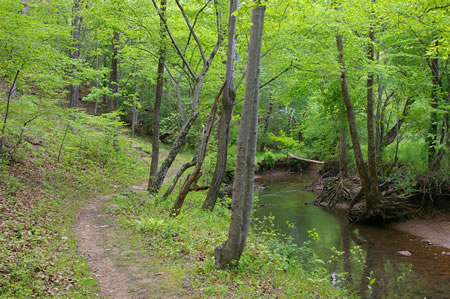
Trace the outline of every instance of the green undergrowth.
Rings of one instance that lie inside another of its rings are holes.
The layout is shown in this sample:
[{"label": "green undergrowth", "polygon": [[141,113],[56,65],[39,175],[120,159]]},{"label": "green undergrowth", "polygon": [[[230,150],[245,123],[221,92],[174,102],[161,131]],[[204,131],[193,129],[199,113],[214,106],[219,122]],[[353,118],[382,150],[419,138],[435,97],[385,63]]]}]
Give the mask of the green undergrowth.
[{"label": "green undergrowth", "polygon": [[198,209],[206,195],[206,192],[191,192],[188,196],[181,214],[176,218],[168,216],[176,193],[163,202],[157,198],[144,200],[148,196],[146,191],[115,197],[105,206],[106,210],[116,216],[122,226],[132,229],[137,236],[141,238],[152,254],[158,256],[167,265],[168,271],[184,280],[184,284],[199,292],[199,297],[233,297],[244,298],[267,297],[298,298],[333,298],[352,296],[345,288],[337,290],[332,287],[324,264],[306,244],[300,248],[289,239],[281,241],[280,235],[274,228],[271,219],[254,219],[244,254],[236,268],[224,270],[216,270],[214,264],[214,248],[226,239],[230,218],[230,211],[222,204],[218,204],[213,212]]},{"label": "green undergrowth", "polygon": [[90,277],[86,260],[77,253],[75,240],[71,229],[80,207],[96,195],[109,193],[140,180],[147,175],[150,146],[144,140],[132,140],[122,133],[122,125],[113,114],[97,117],[74,111],[69,112],[49,102],[44,102],[28,96],[24,96],[11,104],[4,145],[0,159],[0,298],[60,297],[79,298],[94,297],[98,288],[94,279]]}]

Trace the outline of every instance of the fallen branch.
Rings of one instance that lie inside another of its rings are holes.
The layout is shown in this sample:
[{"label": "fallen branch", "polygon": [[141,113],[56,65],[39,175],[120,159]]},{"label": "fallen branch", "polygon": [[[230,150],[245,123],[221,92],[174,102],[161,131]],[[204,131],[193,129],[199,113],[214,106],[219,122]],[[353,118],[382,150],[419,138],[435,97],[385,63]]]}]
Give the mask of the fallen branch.
[{"label": "fallen branch", "polygon": [[200,186],[192,187],[188,190],[191,191],[201,191],[206,190],[210,188],[210,186],[206,185],[204,186]]},{"label": "fallen branch", "polygon": [[289,158],[300,161],[311,163],[320,164],[324,164],[324,162],[322,161],[315,160],[303,158],[298,157],[288,152],[285,152],[288,154]]}]

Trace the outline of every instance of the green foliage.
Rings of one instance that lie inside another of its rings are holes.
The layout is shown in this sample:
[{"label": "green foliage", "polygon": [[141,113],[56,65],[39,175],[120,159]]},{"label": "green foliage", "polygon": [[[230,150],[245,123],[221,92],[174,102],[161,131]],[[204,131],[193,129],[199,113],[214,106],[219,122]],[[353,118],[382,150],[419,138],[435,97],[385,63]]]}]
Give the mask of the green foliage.
[{"label": "green foliage", "polygon": [[[54,104],[54,100],[29,96],[22,96],[11,103],[9,120],[5,135],[7,141],[0,162],[0,208],[3,212],[0,216],[0,270],[0,297],[12,298],[39,297],[94,297],[96,293],[96,282],[89,276],[87,263],[77,252],[76,243],[70,231],[79,207],[95,195],[112,191],[113,185],[124,186],[142,178],[148,171],[145,161],[150,146],[140,140],[131,140],[123,134],[122,125],[114,114],[106,114],[100,117],[96,117],[63,109]],[[0,106],[4,107],[3,100]]]},{"label": "green foliage", "polygon": [[143,206],[141,199],[147,196],[146,192],[134,194],[129,194],[128,198],[123,196],[115,197],[107,206],[119,206],[112,211],[120,218],[121,225],[133,229],[138,237],[144,240],[148,250],[168,262],[169,266],[166,270],[182,276],[189,276],[193,288],[200,291],[202,296],[215,297],[224,297],[231,292],[238,297],[257,297],[268,296],[291,297],[336,297],[348,295],[344,289],[336,290],[331,287],[323,263],[309,246],[299,247],[272,228],[270,218],[254,221],[244,254],[237,267],[231,270],[216,270],[214,265],[213,248],[225,239],[230,216],[229,210],[219,203],[213,212],[205,211],[198,208],[204,199],[205,192],[193,192],[189,194],[183,212],[176,218],[168,217],[174,195],[164,202],[148,199]]},{"label": "green foliage", "polygon": [[265,151],[262,157],[262,161],[264,164],[269,166],[272,167],[275,165],[275,155],[270,151]]}]

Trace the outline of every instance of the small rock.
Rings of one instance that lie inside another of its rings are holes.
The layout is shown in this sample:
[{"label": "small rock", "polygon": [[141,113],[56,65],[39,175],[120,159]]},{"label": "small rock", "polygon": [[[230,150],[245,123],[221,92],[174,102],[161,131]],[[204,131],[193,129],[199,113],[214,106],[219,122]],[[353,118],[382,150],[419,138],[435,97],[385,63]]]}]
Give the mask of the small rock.
[{"label": "small rock", "polygon": [[133,190],[129,188],[121,192],[121,195],[128,197],[131,195],[135,195],[133,194],[137,193]]},{"label": "small rock", "polygon": [[108,207],[110,210],[114,210],[119,208],[120,206],[116,204],[112,204]]},{"label": "small rock", "polygon": [[149,195],[142,198],[139,202],[139,203],[141,206],[145,205],[146,202],[151,200],[153,199],[153,195],[151,194],[149,194]]},{"label": "small rock", "polygon": [[425,244],[432,246],[430,245],[434,245],[433,244],[431,240],[425,240],[421,241],[427,243]]},{"label": "small rock", "polygon": [[115,199],[124,200],[128,200],[129,199],[128,196],[123,195],[122,195],[115,196]]},{"label": "small rock", "polygon": [[450,257],[450,252],[446,252],[444,251],[440,253],[442,254],[440,255],[449,255]]},{"label": "small rock", "polygon": [[399,254],[403,256],[411,256],[412,255],[411,252],[407,251],[398,251]]}]

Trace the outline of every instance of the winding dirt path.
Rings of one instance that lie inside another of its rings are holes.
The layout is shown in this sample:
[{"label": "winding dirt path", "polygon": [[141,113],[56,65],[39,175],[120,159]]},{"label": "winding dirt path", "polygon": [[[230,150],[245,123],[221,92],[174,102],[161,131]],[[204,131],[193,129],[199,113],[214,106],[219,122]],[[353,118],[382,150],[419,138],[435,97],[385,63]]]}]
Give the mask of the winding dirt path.
[{"label": "winding dirt path", "polygon": [[[110,200],[113,195],[98,196],[84,207],[80,211],[73,228],[78,244],[79,251],[87,258],[92,276],[95,277],[100,287],[98,297],[111,298],[186,298],[194,296],[194,292],[185,287],[169,272],[165,271],[164,262],[151,254],[129,231],[120,227],[112,216],[102,211],[102,207]],[[128,189],[135,191],[143,191],[146,186],[133,186]]]}]

